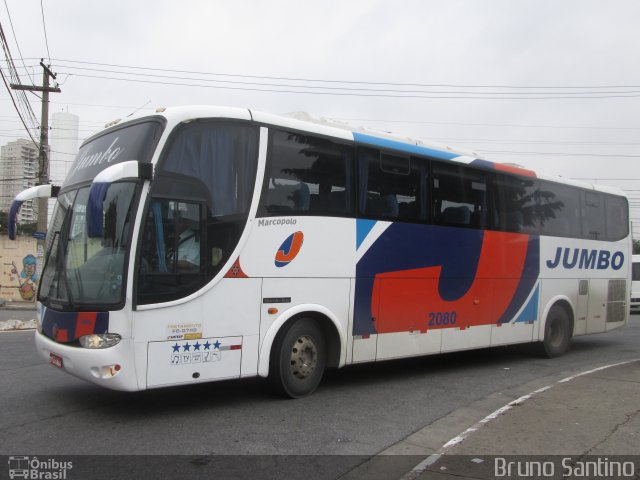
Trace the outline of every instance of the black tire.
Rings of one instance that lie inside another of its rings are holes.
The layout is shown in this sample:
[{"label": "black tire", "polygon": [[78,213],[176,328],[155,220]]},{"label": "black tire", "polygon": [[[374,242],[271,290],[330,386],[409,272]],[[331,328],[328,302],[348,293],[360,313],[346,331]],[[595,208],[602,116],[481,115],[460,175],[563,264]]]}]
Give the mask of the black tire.
[{"label": "black tire", "polygon": [[540,352],[545,358],[553,358],[563,355],[569,348],[572,332],[568,313],[564,308],[559,305],[554,305],[550,309],[546,319],[545,326],[544,339],[541,345]]},{"label": "black tire", "polygon": [[271,385],[278,394],[292,398],[299,398],[313,393],[319,385],[325,370],[327,359],[326,341],[323,332],[315,321],[309,318],[303,318],[294,322],[278,335],[272,348],[270,361],[269,380]]}]

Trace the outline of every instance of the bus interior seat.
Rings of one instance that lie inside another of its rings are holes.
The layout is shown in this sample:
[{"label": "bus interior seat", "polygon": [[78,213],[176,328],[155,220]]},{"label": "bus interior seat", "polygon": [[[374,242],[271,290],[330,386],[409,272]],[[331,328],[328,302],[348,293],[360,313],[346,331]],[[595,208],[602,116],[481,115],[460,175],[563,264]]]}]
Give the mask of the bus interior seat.
[{"label": "bus interior seat", "polygon": [[308,211],[310,207],[310,191],[308,186],[306,183],[300,182],[294,189],[291,193],[286,199],[292,200],[294,204],[293,209],[297,211]]},{"label": "bus interior seat", "polygon": [[470,219],[470,223],[473,227],[480,228],[484,227],[485,223],[483,212],[484,211],[478,210],[476,210],[471,213]]},{"label": "bus interior seat", "polygon": [[311,197],[308,184],[300,182],[292,185],[283,185],[275,184],[274,187],[269,189],[267,195],[267,208],[269,212],[292,211],[308,211],[310,207]]},{"label": "bus interior seat", "polygon": [[456,207],[448,207],[443,210],[441,217],[441,222],[448,224],[465,225],[469,225],[471,221],[471,211],[467,206],[463,205]]},{"label": "bus interior seat", "polygon": [[375,216],[396,218],[398,217],[399,209],[396,195],[390,194],[383,196],[377,196],[369,197],[367,203],[367,213]]},{"label": "bus interior seat", "polygon": [[413,201],[411,202],[403,202],[399,203],[399,213],[400,217],[413,219],[418,218],[420,213],[418,207],[418,201]]},{"label": "bus interior seat", "polygon": [[346,209],[346,191],[338,191],[329,193],[329,210],[332,212],[344,212]]},{"label": "bus interior seat", "polygon": [[519,230],[524,224],[524,217],[521,211],[510,211],[512,212],[507,212],[506,216],[507,228],[510,230]]}]

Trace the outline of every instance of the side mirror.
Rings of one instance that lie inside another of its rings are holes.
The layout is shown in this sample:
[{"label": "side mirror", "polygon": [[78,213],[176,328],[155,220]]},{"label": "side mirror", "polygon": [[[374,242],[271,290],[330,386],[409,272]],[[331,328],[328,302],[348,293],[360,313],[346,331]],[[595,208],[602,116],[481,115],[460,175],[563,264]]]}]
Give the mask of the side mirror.
[{"label": "side mirror", "polygon": [[86,216],[88,236],[92,238],[101,238],[103,235],[103,203],[106,197],[107,192],[112,183],[121,180],[128,179],[151,180],[153,175],[153,165],[149,163],[144,163],[133,160],[113,165],[100,172],[94,179],[90,188]]},{"label": "side mirror", "polygon": [[25,201],[36,198],[46,198],[57,197],[60,187],[49,184],[45,185],[40,185],[26,189],[18,194],[13,201],[10,207],[8,219],[8,235],[10,240],[15,240],[17,231],[17,216],[22,205]]}]

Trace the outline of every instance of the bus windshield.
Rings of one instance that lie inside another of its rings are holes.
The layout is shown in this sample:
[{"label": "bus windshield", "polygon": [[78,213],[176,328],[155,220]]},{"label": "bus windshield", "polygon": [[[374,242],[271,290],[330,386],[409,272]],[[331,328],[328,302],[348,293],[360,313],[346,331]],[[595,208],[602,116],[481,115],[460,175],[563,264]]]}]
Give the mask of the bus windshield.
[{"label": "bus windshield", "polygon": [[113,183],[109,188],[104,201],[103,218],[103,236],[98,238],[88,237],[86,215],[89,196],[89,186],[65,193],[59,196],[55,214],[51,224],[48,246],[48,260],[43,273],[38,300],[50,305],[55,304],[59,307],[70,308],[79,305],[108,306],[120,303],[123,299],[123,289],[125,274],[125,262],[129,248],[131,235],[132,209],[138,183],[132,182]]},{"label": "bus windshield", "polygon": [[113,307],[124,302],[126,263],[132,236],[133,209],[137,202],[139,187],[138,181],[110,183],[102,204],[101,233],[99,237],[91,236],[87,228],[87,210],[91,181],[101,171],[117,163],[134,160],[145,163],[149,163],[164,127],[163,120],[152,117],[109,130],[90,139],[82,145],[59,194],[48,230],[46,247],[47,259],[42,275],[38,299],[47,306],[61,309]]}]

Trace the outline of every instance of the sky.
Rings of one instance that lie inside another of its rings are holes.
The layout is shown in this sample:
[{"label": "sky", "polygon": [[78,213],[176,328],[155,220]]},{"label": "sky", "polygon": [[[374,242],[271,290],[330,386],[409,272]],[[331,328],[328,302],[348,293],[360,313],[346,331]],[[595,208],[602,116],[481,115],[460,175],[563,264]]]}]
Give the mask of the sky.
[{"label": "sky", "polygon": [[[445,143],[473,151],[492,161],[516,163],[541,172],[623,188],[629,194],[637,239],[640,232],[640,1],[631,0],[219,0],[77,2],[68,0],[1,0],[0,22],[21,83],[42,83],[41,57],[55,73],[62,92],[51,94],[50,113],[66,110],[79,116],[81,140],[101,129],[107,121],[161,106],[205,104],[250,108],[278,114],[301,111],[384,131]],[[0,85],[0,145],[26,134],[4,85]],[[36,117],[40,118],[40,100],[32,94],[26,94]],[[5,55],[1,55],[0,68],[8,75]]]}]

